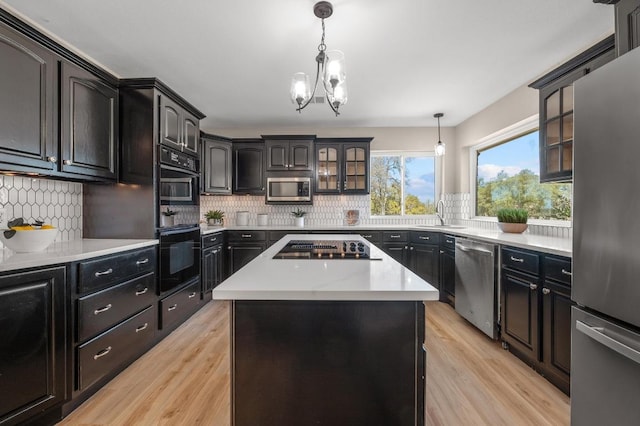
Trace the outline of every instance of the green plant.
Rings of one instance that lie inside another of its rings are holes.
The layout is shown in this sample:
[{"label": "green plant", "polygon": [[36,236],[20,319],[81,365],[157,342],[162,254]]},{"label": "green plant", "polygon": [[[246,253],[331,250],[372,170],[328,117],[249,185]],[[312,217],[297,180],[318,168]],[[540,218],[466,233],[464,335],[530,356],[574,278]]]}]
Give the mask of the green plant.
[{"label": "green plant", "polygon": [[502,208],[497,211],[496,215],[499,222],[508,223],[527,223],[528,217],[528,213],[526,210],[518,208]]},{"label": "green plant", "polygon": [[162,215],[167,216],[173,216],[177,214],[177,211],[172,211],[168,206],[167,209],[164,211],[162,211]]},{"label": "green plant", "polygon": [[224,217],[224,212],[220,210],[208,210],[204,215],[204,216],[207,220],[211,220],[222,221]]},{"label": "green plant", "polygon": [[297,210],[291,212],[291,214],[295,217],[303,217],[306,215],[306,211],[304,211],[299,208],[295,209]]}]

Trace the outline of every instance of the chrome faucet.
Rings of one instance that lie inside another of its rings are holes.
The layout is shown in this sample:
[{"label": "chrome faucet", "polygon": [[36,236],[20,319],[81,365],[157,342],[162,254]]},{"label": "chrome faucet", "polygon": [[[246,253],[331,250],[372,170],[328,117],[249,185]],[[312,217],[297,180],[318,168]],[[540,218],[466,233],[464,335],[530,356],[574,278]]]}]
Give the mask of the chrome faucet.
[{"label": "chrome faucet", "polygon": [[445,225],[444,219],[444,215],[445,203],[443,199],[441,199],[437,202],[436,211],[436,215],[440,221],[441,226]]}]

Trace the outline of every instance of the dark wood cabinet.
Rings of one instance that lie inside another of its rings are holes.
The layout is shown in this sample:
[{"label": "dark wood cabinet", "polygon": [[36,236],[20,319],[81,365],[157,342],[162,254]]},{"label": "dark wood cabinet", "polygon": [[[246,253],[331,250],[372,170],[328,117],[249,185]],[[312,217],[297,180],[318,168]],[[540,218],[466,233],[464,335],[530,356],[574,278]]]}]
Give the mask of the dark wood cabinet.
[{"label": "dark wood cabinet", "polygon": [[424,231],[413,231],[410,233],[409,262],[409,268],[420,277],[437,289],[440,289],[440,276],[439,272],[440,266],[440,235],[438,232]]},{"label": "dark wood cabinet", "polygon": [[60,170],[64,172],[112,180],[116,180],[117,176],[118,132],[118,91],[94,75],[72,64],[64,62],[61,65],[61,133],[60,156]]},{"label": "dark wood cabinet", "polygon": [[165,335],[172,331],[180,325],[201,307],[201,288],[200,277],[183,286],[175,292],[159,301],[159,326],[162,331],[162,335]]},{"label": "dark wood cabinet", "polygon": [[57,58],[48,50],[0,23],[0,89],[0,161],[5,169],[17,169],[25,172],[25,168],[57,171],[58,152],[57,143],[57,103],[58,85]]},{"label": "dark wood cabinet", "polygon": [[265,250],[267,246],[267,235],[266,231],[249,230],[245,231],[228,231],[227,236],[228,244],[227,249],[228,273],[233,274],[252,260]]},{"label": "dark wood cabinet", "polygon": [[201,163],[201,182],[202,186],[201,190],[203,194],[232,194],[232,144],[230,139],[212,135],[202,134]]},{"label": "dark wood cabinet", "polygon": [[238,194],[261,195],[265,195],[265,183],[264,154],[265,150],[264,143],[259,139],[234,139],[233,144],[233,193]]},{"label": "dark wood cabinet", "polygon": [[373,138],[316,138],[315,151],[315,193],[328,194],[369,194],[370,142]]},{"label": "dark wood cabinet", "polygon": [[179,151],[183,151],[193,155],[198,155],[199,135],[199,120],[187,111],[177,102],[166,96],[162,95],[160,98],[160,141],[161,143]]},{"label": "dark wood cabinet", "polygon": [[502,297],[501,334],[502,340],[508,343],[510,350],[515,351],[532,360],[538,360],[539,340],[539,310],[538,306],[539,302],[539,278],[503,269],[502,276]]},{"label": "dark wood cabinet", "polygon": [[302,136],[296,135],[277,136],[271,135],[261,135],[265,141],[266,157],[266,171],[287,171],[291,170],[306,171],[313,171],[313,159],[314,155],[313,144],[316,135],[306,135]]},{"label": "dark wood cabinet", "polygon": [[0,424],[15,424],[32,421],[37,417],[57,410],[53,420],[61,418],[59,406],[67,399],[66,371],[67,359],[66,303],[67,295],[66,268],[61,266],[24,272],[20,271],[0,276],[0,355]]},{"label": "dark wood cabinet", "polygon": [[456,277],[455,260],[455,236],[445,234],[441,236],[440,243],[440,300],[449,304],[455,307],[455,281]]},{"label": "dark wood cabinet", "polygon": [[207,234],[202,236],[202,269],[201,273],[202,285],[202,297],[207,303],[211,298],[211,291],[226,278],[225,265],[224,233],[215,233],[213,234]]},{"label": "dark wood cabinet", "polygon": [[540,182],[566,182],[572,180],[573,146],[574,142],[573,129],[573,83],[583,76],[612,60],[615,56],[614,47],[614,37],[612,36],[604,40],[532,83],[530,87],[538,89],[540,102],[539,107],[540,175]]}]

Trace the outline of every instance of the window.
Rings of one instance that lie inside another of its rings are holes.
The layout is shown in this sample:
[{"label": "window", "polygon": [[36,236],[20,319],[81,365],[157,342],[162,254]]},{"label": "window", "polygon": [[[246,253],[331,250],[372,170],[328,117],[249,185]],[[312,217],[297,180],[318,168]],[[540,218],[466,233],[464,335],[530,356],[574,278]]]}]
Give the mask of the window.
[{"label": "window", "polygon": [[371,155],[370,180],[371,215],[387,216],[392,215],[422,215],[435,214],[436,188],[435,157],[426,153],[388,152],[378,152]]},{"label": "window", "polygon": [[539,184],[539,134],[538,129],[485,146],[476,147],[476,190],[475,195],[477,216],[495,216],[498,209],[506,207],[515,207],[527,209],[531,219],[571,220],[571,198],[572,188],[570,183],[561,184],[553,183]]}]

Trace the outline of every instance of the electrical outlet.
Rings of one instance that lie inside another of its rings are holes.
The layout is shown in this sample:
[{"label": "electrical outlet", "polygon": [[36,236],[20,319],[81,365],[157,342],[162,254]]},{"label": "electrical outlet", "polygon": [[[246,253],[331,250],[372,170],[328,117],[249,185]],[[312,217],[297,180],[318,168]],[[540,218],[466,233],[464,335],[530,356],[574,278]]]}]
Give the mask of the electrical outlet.
[{"label": "electrical outlet", "polygon": [[8,220],[6,216],[6,210],[4,207],[0,207],[0,229],[6,229],[8,225]]}]

